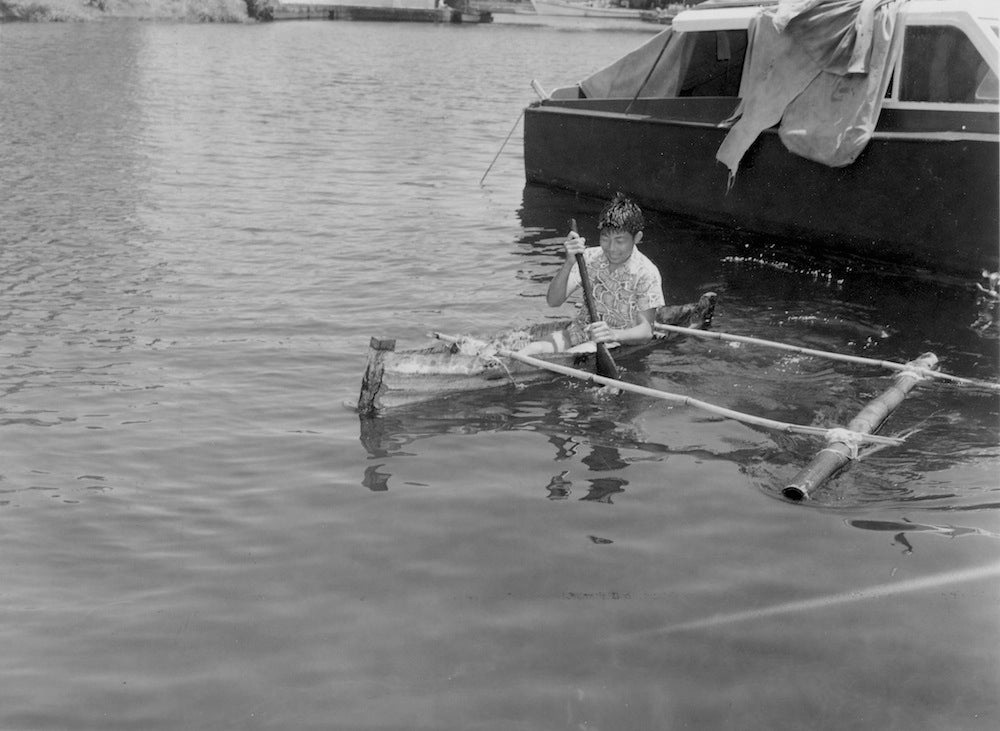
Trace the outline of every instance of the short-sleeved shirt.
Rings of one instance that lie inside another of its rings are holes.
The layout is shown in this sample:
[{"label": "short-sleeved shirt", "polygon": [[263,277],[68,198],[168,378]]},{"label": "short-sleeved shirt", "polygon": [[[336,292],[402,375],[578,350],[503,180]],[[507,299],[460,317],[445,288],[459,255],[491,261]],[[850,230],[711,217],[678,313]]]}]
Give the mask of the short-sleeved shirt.
[{"label": "short-sleeved shirt", "polygon": [[[611,265],[600,247],[590,247],[583,253],[593,291],[595,305],[598,314],[611,328],[620,329],[630,327],[638,322],[638,314],[649,309],[657,308],[664,305],[661,276],[657,268],[649,258],[636,249],[625,263],[615,270],[611,270]],[[574,267],[567,280],[567,293],[573,293],[581,284],[578,267]],[[575,319],[582,326],[590,321],[585,308]]]}]

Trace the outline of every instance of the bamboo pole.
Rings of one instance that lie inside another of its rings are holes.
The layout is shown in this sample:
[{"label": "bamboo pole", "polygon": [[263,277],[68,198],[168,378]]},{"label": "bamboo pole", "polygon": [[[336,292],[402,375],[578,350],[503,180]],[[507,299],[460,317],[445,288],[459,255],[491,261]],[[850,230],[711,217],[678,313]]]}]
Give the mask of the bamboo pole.
[{"label": "bamboo pole", "polygon": [[909,392],[924,378],[923,372],[937,364],[937,357],[932,353],[926,353],[910,363],[914,367],[895,376],[895,383],[864,407],[848,425],[846,432],[834,431],[827,436],[828,445],[813,457],[811,462],[796,474],[782,492],[785,497],[796,502],[806,499],[849,462],[857,457],[857,443],[854,439],[853,433],[869,434],[879,428],[892,412],[906,397]]},{"label": "bamboo pole", "polygon": [[[898,371],[913,371],[912,365],[891,361],[881,360],[811,349],[763,339],[657,323],[653,328],[666,332],[683,333],[704,338],[743,343],[784,350],[806,355],[859,364],[875,366]],[[991,382],[961,377],[930,369],[922,369],[919,374],[926,377],[952,381],[959,384],[1000,391],[1000,383]]]},{"label": "bamboo pole", "polygon": [[[786,433],[795,433],[826,437],[832,432],[844,432],[842,428],[828,428],[797,425],[755,416],[718,406],[686,396],[641,386],[557,364],[509,350],[499,350],[498,355],[511,358],[535,367],[576,378],[667,401],[679,403],[730,419]],[[858,440],[884,445],[900,445],[903,439],[879,436],[868,433],[852,433],[851,437]]]}]

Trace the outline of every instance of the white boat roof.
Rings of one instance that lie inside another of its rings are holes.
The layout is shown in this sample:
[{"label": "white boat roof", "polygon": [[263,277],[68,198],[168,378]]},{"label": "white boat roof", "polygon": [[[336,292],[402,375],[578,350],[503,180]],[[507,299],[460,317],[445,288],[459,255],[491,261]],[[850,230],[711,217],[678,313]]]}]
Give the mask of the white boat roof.
[{"label": "white boat roof", "polygon": [[757,4],[745,6],[709,7],[704,8],[700,6],[694,9],[682,11],[673,18],[671,25],[673,30],[683,32],[702,31],[735,30],[748,28],[751,20],[757,15],[763,5]]},{"label": "white boat roof", "polygon": [[[696,7],[677,13],[672,22],[673,29],[681,32],[747,29],[751,20],[764,8],[777,5],[778,0],[707,0]],[[1000,17],[1000,4],[995,0],[911,0],[902,6],[900,11],[908,19],[931,19],[957,15],[970,16],[989,22],[996,22]]]}]

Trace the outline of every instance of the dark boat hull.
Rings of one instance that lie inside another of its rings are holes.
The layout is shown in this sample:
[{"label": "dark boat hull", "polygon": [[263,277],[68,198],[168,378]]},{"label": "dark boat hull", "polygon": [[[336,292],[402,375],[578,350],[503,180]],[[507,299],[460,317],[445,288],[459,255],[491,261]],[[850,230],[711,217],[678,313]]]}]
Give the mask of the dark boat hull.
[{"label": "dark boat hull", "polygon": [[[525,113],[524,156],[527,182],[608,198],[618,189],[631,194],[647,207],[729,227],[799,240],[805,245],[834,248],[870,258],[964,272],[997,269],[1000,225],[1000,168],[996,114],[976,112],[920,112],[885,109],[873,139],[852,166],[832,168],[798,157],[785,149],[775,130],[766,130],[745,155],[732,187],[727,189],[728,170],[714,158],[727,130],[718,124],[733,112],[738,100],[730,98],[636,100],[628,114],[623,113],[631,100],[550,100],[529,107]],[[941,130],[964,127],[962,135]]]}]

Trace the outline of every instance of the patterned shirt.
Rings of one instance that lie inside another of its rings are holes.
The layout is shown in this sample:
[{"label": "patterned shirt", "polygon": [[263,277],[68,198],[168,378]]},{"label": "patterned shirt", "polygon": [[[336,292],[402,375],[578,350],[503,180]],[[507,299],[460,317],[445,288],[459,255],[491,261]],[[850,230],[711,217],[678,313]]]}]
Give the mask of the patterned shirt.
[{"label": "patterned shirt", "polygon": [[[636,249],[624,264],[612,271],[610,264],[600,246],[585,249],[584,256],[593,290],[594,300],[598,315],[612,328],[621,329],[630,327],[638,322],[638,313],[664,305],[661,276],[658,270],[649,258]],[[571,293],[580,287],[581,282],[578,267],[574,267],[567,281],[567,293]],[[590,321],[585,306],[575,321],[582,326]]]}]

